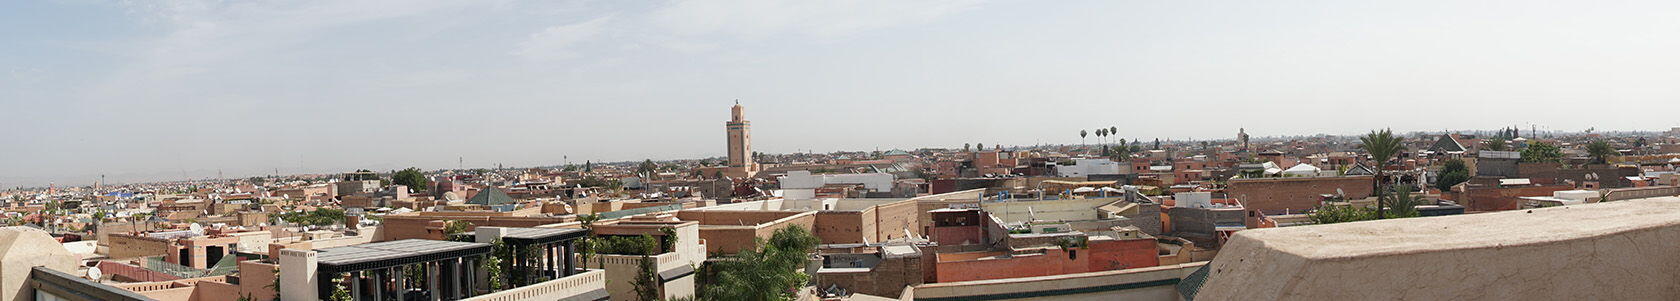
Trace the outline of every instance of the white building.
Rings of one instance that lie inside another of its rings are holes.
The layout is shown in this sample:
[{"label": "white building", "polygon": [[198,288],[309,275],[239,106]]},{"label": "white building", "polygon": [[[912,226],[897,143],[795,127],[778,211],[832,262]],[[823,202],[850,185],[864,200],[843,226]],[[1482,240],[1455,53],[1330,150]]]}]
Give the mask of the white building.
[{"label": "white building", "polygon": [[871,192],[891,192],[895,178],[891,173],[834,174],[814,175],[807,171],[789,171],[786,175],[778,178],[782,189],[784,199],[797,200],[811,199],[815,197],[815,190],[829,184],[844,184],[863,185],[865,189]]},{"label": "white building", "polygon": [[[1075,164],[1066,166],[1057,166],[1056,170],[1061,177],[1083,177],[1091,175],[1108,175],[1121,174],[1122,168],[1121,164],[1108,159],[1100,158],[1079,158],[1073,160]],[[1129,165],[1124,167],[1129,168]]]}]

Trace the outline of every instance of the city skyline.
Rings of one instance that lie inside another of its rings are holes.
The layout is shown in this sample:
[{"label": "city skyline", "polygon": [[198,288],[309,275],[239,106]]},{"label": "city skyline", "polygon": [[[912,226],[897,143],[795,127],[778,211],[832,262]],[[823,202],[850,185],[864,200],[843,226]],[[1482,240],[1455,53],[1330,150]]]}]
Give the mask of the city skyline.
[{"label": "city skyline", "polygon": [[[725,152],[715,125],[729,118],[717,110],[738,98],[753,109],[755,147],[769,153],[957,146],[971,142],[1017,145],[1080,143],[1076,130],[1116,125],[1128,139],[1228,139],[1240,127],[1257,136],[1363,133],[1375,128],[1421,131],[1541,126],[1541,130],[1663,130],[1675,125],[1659,119],[1585,116],[1570,108],[1614,102],[1661,113],[1680,108],[1664,79],[1676,76],[1678,43],[1664,37],[1680,25],[1664,15],[1674,3],[1515,5],[1526,2],[1309,3],[1305,2],[1204,4],[1095,2],[1037,3],[971,1],[854,3],[819,8],[713,2],[639,4],[494,2],[223,3],[182,1],[133,3],[53,2],[0,4],[1,46],[0,108],[9,113],[0,119],[0,186],[90,183],[101,174],[158,180],[214,174],[253,175],[417,167],[492,166],[552,166],[564,156],[575,162],[718,157]],[[1505,112],[1524,119],[1486,118],[1487,112]]]}]

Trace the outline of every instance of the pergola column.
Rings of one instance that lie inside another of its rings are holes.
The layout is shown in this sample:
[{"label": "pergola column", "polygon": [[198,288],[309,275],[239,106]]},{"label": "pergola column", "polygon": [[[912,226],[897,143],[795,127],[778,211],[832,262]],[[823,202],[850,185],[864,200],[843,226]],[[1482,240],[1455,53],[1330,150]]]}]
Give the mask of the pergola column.
[{"label": "pergola column", "polygon": [[385,270],[381,269],[372,271],[373,288],[372,293],[373,300],[383,301],[386,294],[387,285],[386,284],[387,274]]},{"label": "pergola column", "polygon": [[560,272],[562,278],[572,275],[574,267],[572,257],[573,252],[571,242],[567,241],[561,243],[556,247],[560,249],[561,262],[563,270]]}]

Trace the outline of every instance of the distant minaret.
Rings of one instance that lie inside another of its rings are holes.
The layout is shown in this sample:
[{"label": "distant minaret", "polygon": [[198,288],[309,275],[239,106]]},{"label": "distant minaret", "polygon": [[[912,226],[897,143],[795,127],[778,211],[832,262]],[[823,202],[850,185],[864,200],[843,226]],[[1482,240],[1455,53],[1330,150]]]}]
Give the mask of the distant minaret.
[{"label": "distant minaret", "polygon": [[1249,151],[1249,135],[1246,133],[1244,128],[1239,128],[1239,133],[1237,137],[1238,142],[1243,146],[1241,150],[1245,151]]},{"label": "distant minaret", "polygon": [[744,108],[737,99],[735,104],[732,108],[732,119],[726,123],[726,129],[728,142],[727,151],[728,157],[726,175],[732,177],[750,177],[756,173],[757,167],[752,158],[750,135],[750,122],[744,118]]}]

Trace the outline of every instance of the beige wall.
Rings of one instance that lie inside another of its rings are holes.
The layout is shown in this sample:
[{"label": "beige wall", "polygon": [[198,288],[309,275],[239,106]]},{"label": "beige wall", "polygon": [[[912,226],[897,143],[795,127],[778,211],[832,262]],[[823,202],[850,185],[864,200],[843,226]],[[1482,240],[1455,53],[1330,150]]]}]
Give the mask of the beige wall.
[{"label": "beige wall", "polygon": [[1197,297],[1212,300],[1362,300],[1403,298],[1414,300],[1680,300],[1680,252],[1673,252],[1680,239],[1680,197],[1660,198],[1465,215],[1396,219],[1336,224],[1247,230],[1237,232],[1209,265],[1214,269]]},{"label": "beige wall", "polygon": [[[1000,300],[1132,300],[1165,301],[1181,300],[1174,284],[1202,266],[1205,262],[1185,264],[1122,270],[1021,278],[925,284],[914,286],[905,293],[905,297],[924,298],[975,298],[1009,294],[1023,297]],[[1121,284],[1135,284],[1144,286],[1128,289],[1101,289],[1105,287]],[[1055,294],[1060,291],[1087,289],[1095,291],[1073,294]]]},{"label": "beige wall", "polygon": [[1033,217],[1039,220],[1063,220],[1067,221],[1099,219],[1099,212],[1093,208],[1118,200],[1118,198],[1091,198],[1089,199],[1078,199],[1031,201],[992,202],[979,204],[983,209],[1007,223],[1014,222],[1025,222]]},{"label": "beige wall", "polygon": [[174,249],[168,240],[136,236],[124,234],[110,234],[108,237],[108,257],[115,259],[125,259],[141,257],[158,256],[168,255]]},{"label": "beige wall", "polygon": [[79,258],[71,253],[44,231],[26,227],[17,226],[0,228],[0,301],[33,300],[34,296],[33,291],[26,283],[33,268],[38,266],[77,275],[76,266]]}]

